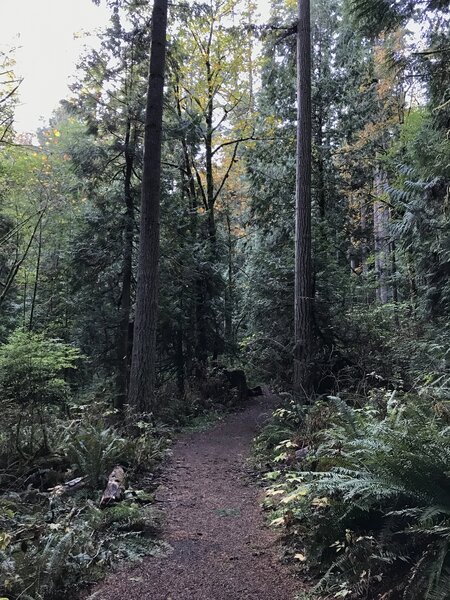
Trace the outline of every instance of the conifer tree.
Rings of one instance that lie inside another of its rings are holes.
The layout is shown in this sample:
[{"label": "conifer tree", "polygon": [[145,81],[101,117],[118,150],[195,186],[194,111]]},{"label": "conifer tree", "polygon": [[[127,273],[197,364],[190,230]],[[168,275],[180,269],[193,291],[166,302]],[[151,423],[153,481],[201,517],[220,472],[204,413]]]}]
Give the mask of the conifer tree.
[{"label": "conifer tree", "polygon": [[155,0],[152,16],[152,37],[145,128],[142,197],[140,216],[140,238],[137,281],[133,352],[130,378],[129,403],[136,411],[149,412],[154,404],[154,397],[156,370],[156,344],[159,278],[159,251],[161,170],[162,125],[166,49],[167,13],[168,0]]},{"label": "conifer tree", "polygon": [[312,349],[312,320],[313,302],[311,248],[311,171],[312,153],[311,78],[311,45],[310,0],[299,0],[298,7],[297,52],[297,101],[298,105],[297,124],[297,176],[295,222],[295,263],[294,366],[294,390],[297,397],[308,395],[310,387],[310,375],[309,371]]}]

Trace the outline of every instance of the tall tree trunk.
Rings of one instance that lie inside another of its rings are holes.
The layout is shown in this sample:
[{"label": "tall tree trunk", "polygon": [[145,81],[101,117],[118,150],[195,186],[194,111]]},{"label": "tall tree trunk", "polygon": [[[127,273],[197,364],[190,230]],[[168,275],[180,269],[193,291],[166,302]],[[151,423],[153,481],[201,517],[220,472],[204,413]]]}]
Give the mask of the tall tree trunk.
[{"label": "tall tree trunk", "polygon": [[233,334],[234,293],[233,268],[233,242],[229,210],[226,211],[226,217],[228,240],[227,242],[228,252],[227,279],[225,288],[224,305],[224,323],[225,327],[224,331],[225,343],[225,349],[232,364],[233,361],[235,346]]},{"label": "tall tree trunk", "polygon": [[183,327],[182,320],[180,319],[178,327],[176,330],[176,340],[175,344],[176,348],[176,359],[177,381],[177,385],[180,397],[183,397],[185,392],[185,361],[183,345]]},{"label": "tall tree trunk", "polygon": [[396,326],[400,328],[400,322],[398,306],[398,294],[397,271],[396,246],[395,242],[396,241],[392,240],[390,246],[391,261],[392,277],[392,298],[394,305],[394,317]]},{"label": "tall tree trunk", "polygon": [[208,49],[208,55],[206,63],[206,68],[208,91],[208,102],[206,112],[205,159],[206,157],[206,190],[208,209],[208,228],[209,238],[211,245],[212,257],[216,258],[216,229],[214,209],[215,200],[214,195],[214,182],[212,156],[213,126],[214,104],[214,97],[213,80],[210,61],[209,48]]},{"label": "tall tree trunk", "polygon": [[[195,282],[195,286],[194,305],[190,320],[190,333],[186,337],[186,352],[184,370],[190,375],[193,369],[192,360],[195,356],[196,367],[195,368],[197,377],[202,375],[207,362],[207,350],[206,346],[207,340],[205,314],[205,301],[204,278],[200,273]],[[181,140],[183,155],[183,159],[184,167],[181,171],[181,177],[183,181],[183,187],[189,199],[189,208],[191,216],[190,221],[190,231],[191,239],[193,244],[197,243],[198,231],[198,198],[193,169],[189,153],[188,143],[184,135]],[[177,101],[177,112],[180,122],[182,118],[182,112],[180,100],[180,92],[177,80],[175,92]]]},{"label": "tall tree trunk", "polygon": [[[214,263],[217,259],[217,236],[214,207],[215,203],[213,163],[213,127],[214,105],[214,94],[213,79],[209,44],[207,48],[207,53],[205,66],[206,70],[208,99],[205,118],[206,125],[205,140],[206,200],[206,206],[208,214],[208,229],[207,233],[209,246],[210,261]],[[196,347],[197,377],[205,377],[208,363],[208,356],[211,345],[208,338],[208,324],[212,322],[211,305],[211,290],[206,279],[210,274],[200,273],[196,285],[196,328],[197,334]],[[212,342],[212,350],[214,355],[215,340]]]},{"label": "tall tree trunk", "polygon": [[131,301],[132,268],[134,225],[134,207],[131,184],[134,160],[134,150],[136,139],[136,129],[132,139],[131,130],[131,123],[129,119],[126,126],[125,145],[124,151],[125,159],[124,193],[125,209],[123,228],[122,282],[119,327],[119,333],[117,347],[118,356],[117,379],[117,393],[115,403],[115,408],[122,412],[126,401],[128,388],[129,354],[129,332]]},{"label": "tall tree trunk", "polygon": [[156,342],[158,307],[159,271],[159,249],[162,123],[166,45],[167,15],[168,0],[155,0],[152,15],[152,38],[144,142],[144,157],[140,227],[140,237],[137,279],[134,339],[130,379],[129,402],[131,407],[140,412],[151,411],[155,404],[154,399],[156,373]]},{"label": "tall tree trunk", "polygon": [[294,326],[294,393],[298,399],[306,399],[311,389],[310,363],[312,352],[312,332],[313,298],[311,246],[311,164],[312,158],[311,145],[312,127],[311,104],[311,45],[310,0],[298,0],[297,59],[297,100],[298,104],[297,123],[297,171],[295,229],[295,295]]},{"label": "tall tree trunk", "polygon": [[29,330],[32,331],[33,327],[34,314],[36,305],[37,295],[39,282],[40,270],[41,259],[42,249],[42,219],[39,223],[38,249],[36,264],[35,279],[32,298],[30,314],[29,326]]},{"label": "tall tree trunk", "polygon": [[375,270],[377,281],[376,295],[377,299],[380,303],[385,304],[391,299],[391,292],[388,279],[390,274],[389,253],[389,234],[390,212],[389,208],[383,200],[385,192],[386,178],[386,174],[382,169],[377,168],[374,178],[374,184],[375,198],[373,206],[374,238]]},{"label": "tall tree trunk", "polygon": [[195,297],[196,335],[196,346],[195,350],[196,360],[196,376],[200,378],[205,377],[208,360],[208,350],[207,345],[208,341],[207,330],[207,320],[205,311],[207,310],[208,306],[207,297],[208,293],[206,281],[206,277],[204,273],[199,273],[195,285],[196,296]]}]

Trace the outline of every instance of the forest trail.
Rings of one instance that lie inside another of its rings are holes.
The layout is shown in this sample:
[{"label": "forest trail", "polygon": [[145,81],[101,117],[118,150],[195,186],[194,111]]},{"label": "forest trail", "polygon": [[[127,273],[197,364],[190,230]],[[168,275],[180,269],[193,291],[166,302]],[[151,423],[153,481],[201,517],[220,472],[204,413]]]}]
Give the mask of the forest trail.
[{"label": "forest trail", "polygon": [[183,434],[174,446],[172,460],[163,475],[157,498],[166,516],[164,538],[173,548],[173,552],[165,558],[148,558],[136,566],[125,566],[111,575],[97,587],[91,597],[100,600],[293,600],[296,586],[292,572],[279,562],[280,549],[275,533],[264,525],[264,518],[260,507],[261,491],[251,479],[246,460],[249,456],[252,440],[275,401],[267,393],[259,402],[253,401],[242,411],[228,416],[216,426],[206,432]]}]

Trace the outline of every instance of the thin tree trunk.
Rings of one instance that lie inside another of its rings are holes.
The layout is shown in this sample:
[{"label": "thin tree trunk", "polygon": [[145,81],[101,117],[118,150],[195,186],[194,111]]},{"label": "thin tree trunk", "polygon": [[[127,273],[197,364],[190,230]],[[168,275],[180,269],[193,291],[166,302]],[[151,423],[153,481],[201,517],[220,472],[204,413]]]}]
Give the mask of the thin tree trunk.
[{"label": "thin tree trunk", "polygon": [[40,220],[39,225],[38,247],[38,251],[36,265],[35,280],[33,289],[33,293],[31,305],[29,324],[29,330],[31,331],[33,327],[33,322],[36,303],[40,272],[41,257],[42,249],[42,220]]},{"label": "thin tree trunk", "polygon": [[213,125],[214,103],[214,94],[210,58],[208,54],[206,65],[208,92],[208,101],[206,113],[206,126],[205,147],[206,169],[206,189],[208,209],[208,214],[209,236],[213,257],[216,257],[216,229],[214,209],[215,200],[214,195],[214,180],[213,175],[212,152]]},{"label": "thin tree trunk", "polygon": [[383,170],[378,168],[375,173],[374,179],[375,197],[373,208],[374,236],[375,272],[377,280],[376,296],[378,301],[383,304],[388,303],[391,297],[391,292],[388,281],[390,273],[389,256],[389,234],[390,212],[389,208],[382,198],[385,192],[386,174]]},{"label": "thin tree trunk", "polygon": [[131,123],[129,119],[126,126],[125,145],[124,151],[125,155],[125,167],[124,190],[125,212],[123,226],[122,284],[120,309],[119,332],[117,348],[118,356],[117,379],[117,395],[115,401],[115,408],[122,412],[126,401],[128,388],[129,354],[129,331],[131,300],[132,267],[134,226],[134,207],[131,184],[134,160],[134,146],[136,139],[136,130],[133,136],[133,141],[131,135]]},{"label": "thin tree trunk", "polygon": [[[45,210],[44,208],[40,213],[38,220],[36,223],[24,252],[20,259],[18,257],[18,251],[16,251],[16,260],[9,273],[0,296],[0,305],[2,304],[15,280],[20,268],[26,259],[38,229],[41,223]],[[17,242],[17,247],[19,247],[19,242]],[[25,326],[25,320],[24,323]]]},{"label": "thin tree trunk", "polygon": [[[205,158],[206,180],[206,205],[208,213],[208,238],[211,263],[217,259],[217,237],[214,208],[215,202],[214,192],[213,155],[213,126],[214,104],[214,95],[210,56],[210,47],[208,44],[206,62],[206,68],[208,101],[206,109]],[[197,377],[201,378],[205,377],[208,363],[208,320],[212,320],[211,309],[211,293],[204,273],[200,273],[196,286],[196,322],[197,338],[196,345]],[[212,345],[214,355],[215,340]]]},{"label": "thin tree trunk", "polygon": [[392,276],[392,298],[394,305],[394,316],[395,322],[397,327],[400,327],[400,321],[398,307],[398,296],[397,273],[396,246],[395,241],[393,240],[390,245],[391,260]]},{"label": "thin tree trunk", "polygon": [[[250,115],[253,115],[254,110],[255,106],[254,99],[254,76],[253,71],[254,67],[253,62],[253,35],[248,35],[248,67],[249,89],[249,109]],[[253,26],[253,13],[255,9],[255,6],[252,2],[252,0],[247,0],[247,8],[248,22],[250,30]]]},{"label": "thin tree trunk", "polygon": [[[179,366],[178,385],[180,391],[183,395],[185,384],[184,382],[185,374],[191,375],[193,370],[192,361],[197,354],[197,314],[199,298],[198,287],[199,285],[196,280],[194,301],[189,321],[188,331],[185,340],[186,350],[183,356],[183,334],[182,325],[180,325],[180,330],[181,342],[178,338],[178,358],[177,365]],[[198,233],[198,201],[194,175],[189,152],[188,144],[185,135],[181,140],[183,155],[183,168],[180,169],[181,178],[183,182],[183,188],[189,200],[190,225],[189,230],[192,244],[196,244]],[[181,122],[182,119],[182,110],[180,100],[180,91],[177,79],[175,90],[177,113]],[[183,371],[181,374],[181,367]]]},{"label": "thin tree trunk", "polygon": [[200,273],[196,280],[195,286],[196,290],[196,304],[195,308],[196,324],[196,370],[196,376],[200,378],[205,377],[208,362],[207,335],[207,320],[205,312],[207,308],[207,294],[205,277],[204,273]]},{"label": "thin tree trunk", "polygon": [[140,239],[138,263],[134,339],[130,379],[129,402],[131,407],[140,412],[148,412],[155,407],[156,351],[156,341],[158,302],[160,207],[162,124],[166,46],[167,16],[168,0],[155,0],[152,15],[152,37],[144,144],[144,158],[140,228]]},{"label": "thin tree trunk", "polygon": [[311,145],[312,128],[311,105],[311,45],[310,0],[298,0],[297,61],[297,100],[298,104],[297,131],[297,171],[295,229],[295,278],[294,343],[294,393],[298,399],[306,399],[311,388],[310,364],[312,352],[312,327],[313,305],[311,248],[311,162],[312,158]]},{"label": "thin tree trunk", "polygon": [[233,266],[233,245],[230,215],[227,209],[226,217],[228,240],[228,253],[227,280],[225,290],[224,304],[225,320],[225,347],[231,362],[233,362],[234,350],[233,325],[234,299]]},{"label": "thin tree trunk", "polygon": [[26,271],[25,270],[24,279],[24,288],[23,292],[22,309],[22,314],[23,326],[25,329],[26,325],[26,315],[27,295],[28,275]]}]

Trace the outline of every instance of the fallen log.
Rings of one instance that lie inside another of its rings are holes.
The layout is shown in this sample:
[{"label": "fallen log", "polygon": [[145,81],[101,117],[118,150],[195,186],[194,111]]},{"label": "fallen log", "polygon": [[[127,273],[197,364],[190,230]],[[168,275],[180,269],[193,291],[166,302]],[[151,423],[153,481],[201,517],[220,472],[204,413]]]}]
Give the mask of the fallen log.
[{"label": "fallen log", "polygon": [[48,489],[52,496],[58,496],[62,495],[66,493],[74,493],[85,485],[87,476],[78,477],[62,484],[56,486]]},{"label": "fallen log", "polygon": [[117,502],[121,500],[125,490],[125,473],[124,469],[120,466],[116,466],[113,470],[109,476],[107,485],[104,491],[100,502],[100,506],[106,506],[114,502]]}]

